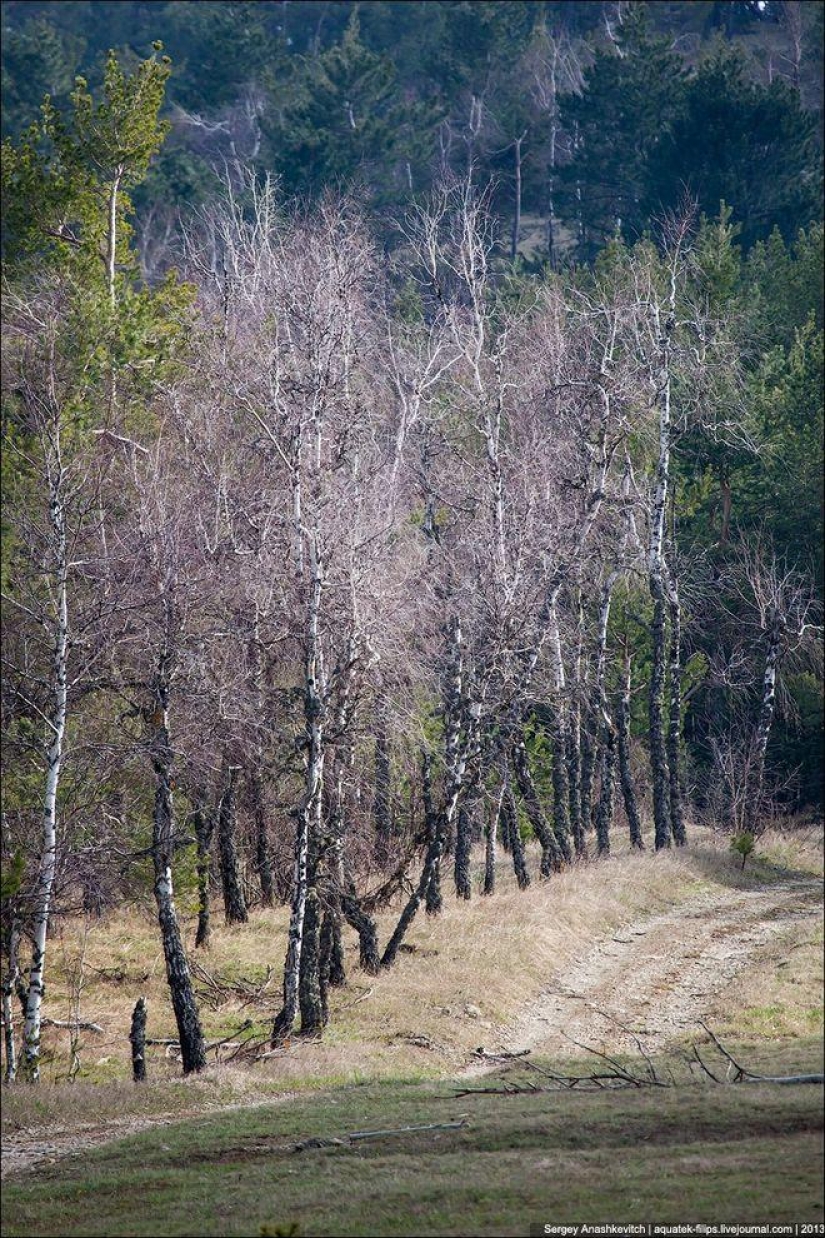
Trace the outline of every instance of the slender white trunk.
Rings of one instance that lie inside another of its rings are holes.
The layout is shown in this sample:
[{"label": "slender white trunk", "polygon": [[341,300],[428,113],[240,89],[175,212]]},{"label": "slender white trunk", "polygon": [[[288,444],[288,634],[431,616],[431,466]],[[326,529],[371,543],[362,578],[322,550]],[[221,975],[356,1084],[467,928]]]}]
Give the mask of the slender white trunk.
[{"label": "slender white trunk", "polygon": [[659,424],[659,448],[655,476],[655,486],[648,552],[649,587],[654,606],[652,659],[649,692],[649,728],[655,838],[657,850],[671,845],[671,828],[669,776],[664,725],[666,602],[665,587],[664,536],[666,508],[668,494],[671,439],[671,333],[675,298],[675,286],[672,278],[669,321],[662,324],[659,304],[655,303],[652,309],[652,326],[659,351],[659,367],[655,377]]},{"label": "slender white trunk", "polygon": [[3,981],[2,990],[2,1012],[4,1031],[5,1070],[4,1075],[7,1084],[15,1082],[17,1068],[17,1061],[14,1028],[12,999],[15,992],[19,976],[19,965],[18,954],[20,934],[17,923],[13,921],[10,928],[7,941],[8,949],[8,969]]},{"label": "slender white trunk", "polygon": [[324,756],[323,709],[324,689],[319,627],[323,581],[323,567],[317,535],[309,537],[311,579],[307,615],[305,667],[305,720],[308,749],[305,777],[305,795],[296,830],[294,888],[285,965],[283,1006],[274,1023],[271,1042],[275,1045],[290,1034],[297,1014],[302,951],[308,887],[310,843],[320,836],[322,820],[322,788]]},{"label": "slender white trunk", "polygon": [[42,845],[34,917],[32,962],[29,979],[23,1037],[23,1063],[25,1076],[32,1082],[39,1081],[41,1018],[47,934],[56,866],[56,805],[60,779],[67,710],[67,668],[69,641],[68,595],[68,570],[66,518],[62,494],[63,470],[59,458],[58,442],[56,467],[50,482],[49,516],[54,544],[57,612],[52,668],[52,710],[48,725],[50,738],[46,752],[47,760],[46,785],[42,818]]},{"label": "slender white trunk", "polygon": [[760,711],[754,748],[752,768],[746,800],[746,829],[752,832],[758,829],[761,809],[766,755],[775,709],[775,701],[777,670],[781,650],[782,624],[779,614],[775,613],[772,618],[767,646]]},{"label": "slender white trunk", "polygon": [[109,212],[107,246],[107,279],[110,302],[113,311],[116,303],[115,286],[117,239],[117,211],[119,191],[123,173],[123,169],[117,168],[110,192],[109,201]]}]

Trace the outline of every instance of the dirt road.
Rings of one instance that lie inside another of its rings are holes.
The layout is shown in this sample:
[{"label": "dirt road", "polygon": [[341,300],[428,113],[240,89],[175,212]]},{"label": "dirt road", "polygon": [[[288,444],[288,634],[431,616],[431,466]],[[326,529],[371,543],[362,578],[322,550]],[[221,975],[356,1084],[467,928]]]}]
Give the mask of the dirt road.
[{"label": "dirt road", "polygon": [[706,892],[666,913],[640,921],[597,943],[568,971],[563,985],[549,989],[522,1011],[514,1023],[502,1031],[501,1044],[506,1051],[529,1049],[544,1053],[574,1053],[573,1042],[599,1048],[629,1048],[627,1029],[639,1037],[647,1051],[660,1051],[669,1042],[697,1030],[698,1021],[708,1014],[714,996],[769,946],[772,940],[797,921],[808,921],[813,928],[823,915],[823,882],[815,877],[795,877],[762,888]]}]

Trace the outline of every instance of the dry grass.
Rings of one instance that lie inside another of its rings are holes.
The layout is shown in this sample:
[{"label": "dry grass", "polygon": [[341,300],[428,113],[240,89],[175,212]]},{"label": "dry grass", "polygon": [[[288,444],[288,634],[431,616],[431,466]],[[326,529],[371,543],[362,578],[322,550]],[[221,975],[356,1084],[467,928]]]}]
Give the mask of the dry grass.
[{"label": "dry grass", "polygon": [[[445,882],[445,912],[436,919],[419,914],[406,941],[413,947],[390,972],[369,978],[357,969],[357,945],[347,932],[349,985],[333,993],[330,1027],[321,1043],[295,1039],[283,1055],[248,1068],[224,1066],[210,1070],[203,1079],[179,1081],[179,1067],[156,1048],[149,1060],[150,1087],[135,1090],[128,1083],[130,1014],[138,995],[148,997],[150,1037],[175,1035],[156,923],[149,910],[121,910],[87,928],[85,981],[80,1017],[101,1024],[104,1033],[82,1032],[79,1082],[64,1084],[68,1065],[68,1033],[46,1027],[44,1080],[61,1086],[40,1089],[36,1102],[19,1091],[4,1104],[4,1121],[20,1125],[67,1120],[83,1122],[120,1112],[174,1111],[235,1101],[251,1103],[275,1092],[392,1077],[410,1079],[443,1076],[460,1067],[476,1046],[497,1044],[497,1025],[506,1024],[591,945],[622,926],[679,904],[704,889],[741,888],[776,879],[782,869],[822,872],[822,833],[816,829],[762,837],[757,858],[742,872],[725,839],[696,828],[685,852],[631,854],[621,841],[609,860],[580,865],[520,893],[503,856],[495,896],[457,903]],[[211,947],[195,956],[215,976],[262,981],[270,964],[273,978],[260,1000],[251,1007],[234,998],[214,1008],[202,1007],[205,1034],[210,1038],[230,1035],[247,1018],[264,1035],[278,1006],[288,912],[282,908],[254,911],[248,925],[226,928],[216,920]],[[70,1016],[69,977],[81,949],[83,924],[69,921],[51,943],[45,1015],[62,1020]],[[789,969],[773,958],[765,972],[787,988],[792,984],[809,1002],[814,983],[813,946],[794,951]],[[379,917],[380,939],[385,941],[398,915],[397,906]],[[771,990],[759,991],[751,1005],[774,1004]],[[194,920],[184,920],[186,939],[192,943]],[[728,1000],[741,1006],[741,983]],[[754,974],[752,987],[764,983]]]}]

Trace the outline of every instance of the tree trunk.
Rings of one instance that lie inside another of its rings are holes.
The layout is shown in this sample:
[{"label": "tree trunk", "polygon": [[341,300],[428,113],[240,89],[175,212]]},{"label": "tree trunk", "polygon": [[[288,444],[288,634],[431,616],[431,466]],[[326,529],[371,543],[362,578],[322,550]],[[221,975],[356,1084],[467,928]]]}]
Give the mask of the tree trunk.
[{"label": "tree trunk", "polygon": [[523,844],[520,834],[517,805],[510,778],[509,761],[504,768],[504,795],[502,805],[502,812],[508,824],[508,831],[510,839],[514,871],[519,889],[526,889],[530,883],[530,876],[527,868]]},{"label": "tree trunk", "polygon": [[197,845],[198,918],[195,942],[195,947],[207,947],[211,933],[210,912],[211,844],[214,827],[214,816],[200,803],[194,812],[193,819]]},{"label": "tree trunk", "polygon": [[514,153],[515,193],[513,222],[511,244],[511,261],[515,262],[517,256],[520,237],[522,202],[522,144],[526,134],[522,134],[513,144]]},{"label": "tree trunk", "polygon": [[462,649],[462,633],[460,619],[457,615],[451,626],[449,663],[445,677],[444,693],[446,726],[445,739],[446,791],[444,805],[436,831],[428,847],[424,865],[419,883],[402,912],[400,919],[381,959],[381,967],[389,967],[394,962],[403,939],[429,887],[434,866],[439,860],[463,791],[468,761],[476,753],[480,706],[471,703],[462,719],[462,703],[465,694]]},{"label": "tree trunk", "polygon": [[473,825],[473,818],[469,803],[465,802],[458,811],[456,830],[454,866],[454,878],[457,897],[467,900],[471,899],[471,888],[470,865]]},{"label": "tree trunk", "polygon": [[254,770],[251,776],[251,791],[254,815],[256,868],[260,885],[262,903],[263,907],[272,907],[274,902],[274,888],[270,854],[267,820],[260,771]]},{"label": "tree trunk", "polygon": [[778,611],[774,611],[769,628],[761,702],[750,775],[747,788],[744,820],[746,830],[752,833],[758,832],[761,813],[766,753],[775,710],[775,699],[777,668],[781,650],[782,632],[782,621]]},{"label": "tree trunk", "polygon": [[363,909],[355,893],[354,884],[350,883],[350,888],[342,896],[342,911],[347,922],[359,935],[359,962],[362,969],[370,974],[377,974],[380,964],[377,930],[374,920]]},{"label": "tree trunk", "polygon": [[669,674],[669,724],[667,746],[669,781],[669,800],[671,828],[674,842],[679,847],[687,844],[681,785],[681,699],[682,687],[681,664],[681,612],[678,588],[670,571],[667,578],[668,603],[670,622]]},{"label": "tree trunk", "polygon": [[329,987],[343,987],[346,983],[346,975],[341,928],[341,917],[337,911],[327,910],[324,914],[322,924],[321,941],[322,957],[328,960],[326,978]]},{"label": "tree trunk", "polygon": [[48,725],[50,740],[46,753],[47,761],[46,785],[41,822],[42,842],[37,889],[34,901],[32,962],[30,967],[23,1036],[23,1074],[32,1084],[39,1081],[40,1043],[46,945],[56,865],[56,814],[67,713],[67,672],[69,641],[68,595],[68,561],[66,516],[63,499],[64,472],[59,459],[59,440],[50,487],[49,517],[54,547],[56,622],[51,681],[52,707]]},{"label": "tree trunk", "polygon": [[[168,731],[168,686],[162,674],[155,684],[154,732],[151,744],[151,754],[155,777],[155,799],[153,817],[153,841],[154,887],[168,980],[181,1049],[184,1074],[203,1069],[206,1064],[203,1036],[199,1016],[192,989],[191,978],[179,928],[173,895],[172,860],[174,847],[173,830],[172,755]],[[161,660],[163,666],[168,659],[165,654]]]},{"label": "tree trunk", "polygon": [[630,763],[631,680],[631,661],[629,647],[626,643],[625,650],[622,686],[617,719],[617,744],[620,779],[626,816],[628,822],[631,844],[638,849],[643,849],[644,845]]},{"label": "tree trunk", "polygon": [[[572,837],[574,851],[577,857],[586,856],[586,843],[581,814],[581,706],[577,695],[571,711],[566,741],[567,747],[566,756],[570,829]],[[576,681],[576,690],[578,694],[578,675]]]},{"label": "tree trunk", "polygon": [[504,794],[504,786],[502,785],[494,805],[489,806],[486,827],[485,864],[485,872],[483,890],[484,895],[493,894],[495,887],[496,847],[498,825],[501,815],[501,810]]},{"label": "tree trunk", "polygon": [[227,770],[226,779],[218,810],[218,828],[219,862],[225,910],[226,924],[245,923],[249,920],[238,870],[235,830],[235,780],[239,767],[229,766]]},{"label": "tree trunk", "polygon": [[388,730],[387,709],[386,700],[380,696],[376,708],[376,724],[374,766],[374,789],[373,820],[375,831],[375,843],[376,855],[380,864],[386,864],[392,855],[391,778],[391,757]]},{"label": "tree trunk", "polygon": [[569,789],[566,764],[567,748],[567,688],[565,676],[560,633],[554,601],[550,608],[549,626],[554,676],[555,698],[552,713],[550,730],[553,747],[553,829],[559,850],[565,863],[570,863],[572,856],[570,841],[569,802]]},{"label": "tree trunk", "polygon": [[512,766],[528,818],[542,849],[540,872],[542,876],[549,877],[553,871],[559,871],[563,866],[563,857],[554,833],[548,823],[541,807],[536,789],[530,772],[526,749],[523,739],[518,739],[512,750]]},{"label": "tree trunk", "polygon": [[118,197],[124,168],[118,167],[115,172],[109,196],[108,213],[109,217],[108,222],[107,249],[106,257],[107,281],[111,309],[115,310],[116,300],[115,284],[117,247],[117,217]]},{"label": "tree trunk", "polygon": [[300,964],[299,1001],[301,1021],[300,1028],[302,1034],[315,1034],[322,1030],[326,1022],[320,972],[321,956],[321,916],[320,905],[313,872],[311,876],[306,898],[302,948]]},{"label": "tree trunk", "polygon": [[581,819],[583,833],[592,828],[592,810],[593,776],[595,760],[595,745],[593,740],[592,719],[588,710],[582,720],[581,739],[580,782],[581,802]]},{"label": "tree trunk", "polygon": [[133,1010],[129,1040],[131,1045],[132,1073],[134,1082],[145,1081],[146,1075],[145,1039],[147,1016],[147,1007],[145,997],[140,997],[137,1001]]},{"label": "tree trunk", "polygon": [[652,629],[653,645],[649,687],[649,737],[654,819],[654,838],[656,851],[669,847],[671,842],[669,780],[664,724],[665,666],[665,602],[663,582],[660,575],[652,574],[650,581],[650,587],[654,602],[654,609]]},{"label": "tree trunk", "polygon": [[655,302],[652,308],[652,327],[660,353],[660,366],[656,381],[659,416],[659,452],[656,466],[655,487],[648,556],[648,577],[653,606],[653,643],[649,690],[649,736],[653,799],[655,849],[670,847],[671,839],[669,780],[664,723],[664,706],[666,651],[666,615],[664,537],[666,508],[669,490],[669,473],[671,442],[671,332],[673,327],[675,306],[675,273],[672,272],[669,311],[666,323],[662,323],[660,306]]},{"label": "tree trunk", "polygon": [[[422,750],[422,792],[428,847],[434,843],[441,826],[440,818],[433,804],[432,791],[432,761],[429,752]],[[439,849],[434,851],[430,869],[430,877],[426,892],[425,908],[428,915],[437,915],[443,910],[443,902],[440,879],[441,861],[444,844],[442,839]]]},{"label": "tree trunk", "polygon": [[8,965],[2,986],[2,1011],[4,1030],[4,1041],[5,1063],[4,1077],[7,1084],[14,1083],[17,1071],[17,1061],[13,1018],[12,999],[20,978],[19,967],[19,947],[20,935],[18,921],[13,914],[8,927],[6,942],[6,949]]},{"label": "tree trunk", "polygon": [[274,1022],[271,1041],[273,1048],[287,1038],[293,1027],[298,1008],[304,922],[308,891],[308,869],[311,849],[320,839],[321,827],[324,753],[323,708],[324,685],[319,627],[323,578],[323,566],[317,539],[313,536],[310,540],[310,561],[311,575],[306,628],[304,711],[307,749],[304,798],[298,813],[295,844],[295,865],[294,888],[284,973],[284,994],[283,1005]]},{"label": "tree trunk", "polygon": [[596,813],[595,827],[597,843],[597,855],[609,855],[610,847],[609,838],[614,809],[615,738],[612,726],[605,719],[600,762],[600,795]]}]

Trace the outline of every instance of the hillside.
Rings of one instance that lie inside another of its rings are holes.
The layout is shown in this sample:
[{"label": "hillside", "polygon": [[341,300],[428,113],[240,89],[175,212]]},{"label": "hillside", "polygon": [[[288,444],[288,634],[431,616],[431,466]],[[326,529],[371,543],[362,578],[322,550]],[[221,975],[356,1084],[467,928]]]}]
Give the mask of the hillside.
[{"label": "hillside", "polygon": [[[321,1041],[295,1039],[289,1047],[257,1061],[227,1062],[235,1046],[219,1049],[204,1078],[181,1085],[164,1046],[150,1050],[147,1086],[125,1084],[129,1074],[128,1022],[133,1002],[144,993],[149,1000],[149,1035],[161,1039],[175,1034],[152,927],[135,914],[116,913],[102,923],[66,925],[61,935],[50,1007],[58,1017],[72,1018],[79,956],[85,952],[79,1018],[102,1029],[79,1034],[80,1069],[73,1085],[62,1082],[70,1065],[69,1032],[46,1029],[47,1091],[35,1097],[25,1091],[8,1093],[4,1105],[4,1173],[116,1137],[153,1121],[179,1118],[334,1086],[457,1076],[473,1077],[490,1069],[475,1053],[530,1052],[560,1062],[588,1048],[633,1055],[636,1036],[646,1051],[661,1054],[703,1038],[702,1020],[732,1043],[748,1043],[748,1053],[776,1045],[790,1058],[796,1049],[806,1058],[822,1033],[822,831],[809,830],[767,836],[745,870],[723,840],[703,831],[690,851],[638,858],[627,853],[562,875],[522,896],[501,871],[502,890],[459,914],[459,905],[449,900],[441,918],[415,924],[407,953],[393,977],[352,973],[352,981],[335,995],[333,1030]],[[215,982],[257,985],[272,967],[268,991],[245,1003],[236,995],[208,998],[204,1006],[206,1035],[219,1040],[251,1020],[240,1041],[268,1033],[275,1008],[287,915],[260,912],[241,928],[219,929],[202,965]]]}]

